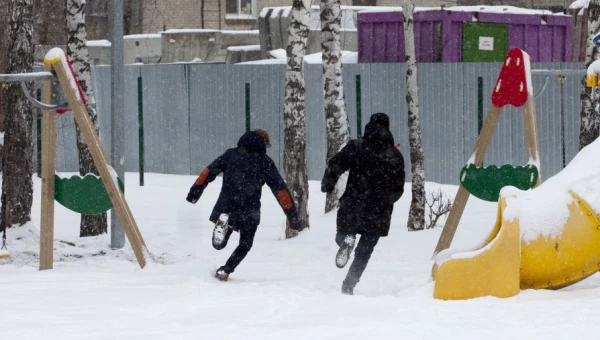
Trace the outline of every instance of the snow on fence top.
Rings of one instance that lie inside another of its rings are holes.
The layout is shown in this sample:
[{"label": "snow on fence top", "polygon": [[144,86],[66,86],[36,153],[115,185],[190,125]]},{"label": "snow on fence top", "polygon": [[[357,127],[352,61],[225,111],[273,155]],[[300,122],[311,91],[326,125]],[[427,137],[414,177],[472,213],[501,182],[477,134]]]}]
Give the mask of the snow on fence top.
[{"label": "snow on fence top", "polygon": [[[510,6],[455,6],[453,7],[415,7],[415,12],[436,11],[443,10],[457,12],[478,12],[483,13],[506,14],[538,15],[565,15],[561,13],[554,13],[548,10],[538,10],[521,8]],[[402,12],[402,7],[376,7],[371,9],[362,10],[358,13],[368,13],[391,12]]]},{"label": "snow on fence top", "polygon": [[[358,62],[358,54],[357,52],[349,51],[341,51],[341,60],[343,64],[356,63]],[[304,57],[304,62],[307,64],[322,64],[322,52],[317,52],[319,53],[310,54]]]},{"label": "snow on fence top", "polygon": [[[269,55],[272,59],[265,59],[261,60],[238,63],[239,64],[263,65],[266,64],[284,64],[287,62],[287,58],[285,49],[279,49],[275,50],[269,51]],[[358,63],[358,53],[351,51],[342,51],[342,63],[347,64]],[[318,53],[310,54],[305,56],[303,60],[305,64],[322,64],[322,53],[320,52]]]}]

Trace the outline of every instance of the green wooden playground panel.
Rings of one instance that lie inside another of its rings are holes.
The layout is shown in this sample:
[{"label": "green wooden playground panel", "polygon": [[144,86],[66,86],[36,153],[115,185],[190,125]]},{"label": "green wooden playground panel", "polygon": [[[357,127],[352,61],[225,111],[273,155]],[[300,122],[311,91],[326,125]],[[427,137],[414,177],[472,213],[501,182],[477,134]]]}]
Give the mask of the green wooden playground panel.
[{"label": "green wooden playground panel", "polygon": [[477,167],[473,164],[468,164],[460,171],[460,180],[463,187],[474,196],[486,201],[497,202],[502,188],[506,186],[513,186],[522,190],[527,190],[532,188],[538,180],[539,173],[537,167],[531,164],[515,167],[511,165],[504,165],[500,167],[493,165],[486,167]]},{"label": "green wooden playground panel", "polygon": [[[108,194],[104,186],[101,178],[91,174],[89,174],[83,177],[76,175],[69,178],[61,178],[55,174],[55,200],[65,207],[75,212],[86,215],[95,215],[103,213],[112,208],[112,203]],[[124,193],[124,186],[122,180],[118,177],[118,183],[120,188]]]}]

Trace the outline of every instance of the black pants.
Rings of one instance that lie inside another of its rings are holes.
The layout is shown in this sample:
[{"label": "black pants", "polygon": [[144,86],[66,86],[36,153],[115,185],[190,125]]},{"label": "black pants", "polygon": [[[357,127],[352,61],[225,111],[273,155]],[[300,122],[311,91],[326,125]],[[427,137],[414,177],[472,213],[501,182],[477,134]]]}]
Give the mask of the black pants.
[{"label": "black pants", "polygon": [[[348,287],[354,288],[359,281],[366,267],[375,247],[379,240],[379,236],[375,235],[363,234],[360,238],[355,250],[355,256],[343,284]],[[339,247],[345,239],[344,238],[350,234],[338,232],[335,239]]]},{"label": "black pants", "polygon": [[[239,265],[246,256],[252,247],[257,227],[250,227],[250,228],[239,229],[240,235],[240,239],[238,245],[230,257],[225,264],[224,269],[226,273],[230,273],[234,272],[235,268]],[[227,244],[230,237],[234,230],[230,227],[227,233],[224,241],[220,247],[215,247],[215,249],[220,250],[225,248]]]}]

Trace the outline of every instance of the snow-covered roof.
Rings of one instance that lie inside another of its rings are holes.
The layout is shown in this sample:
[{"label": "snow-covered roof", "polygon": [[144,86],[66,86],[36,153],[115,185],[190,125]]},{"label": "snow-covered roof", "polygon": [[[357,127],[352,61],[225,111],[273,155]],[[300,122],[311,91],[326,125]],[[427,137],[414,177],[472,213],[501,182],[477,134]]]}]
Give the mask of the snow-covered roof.
[{"label": "snow-covered roof", "polygon": [[[557,15],[550,10],[544,10],[528,9],[511,6],[456,6],[445,8],[450,11],[473,12],[493,13],[514,14],[540,15]],[[562,13],[558,14],[562,16]]]},{"label": "snow-covered roof", "polygon": [[227,50],[230,51],[234,52],[235,51],[259,51],[261,50],[260,45],[245,45],[241,46],[231,46],[227,47]]},{"label": "snow-covered roof", "polygon": [[[461,12],[473,12],[490,13],[513,14],[538,15],[564,15],[561,13],[554,13],[548,10],[540,10],[520,8],[511,6],[482,6],[464,6],[444,7],[443,10]],[[402,12],[402,7],[374,7],[369,9],[360,11],[359,13],[395,12]],[[414,12],[437,11],[442,10],[442,7],[416,7]],[[585,0],[578,0],[583,1]]]},{"label": "snow-covered roof", "polygon": [[250,35],[258,35],[260,31],[256,30],[223,30],[222,29],[221,34],[230,34],[241,35],[245,34]]},{"label": "snow-covered roof", "polygon": [[[376,7],[372,7],[364,10],[360,10],[359,13],[369,13],[390,12],[402,12],[402,7],[391,6],[389,7],[382,6],[378,6]],[[415,7],[415,12],[431,11],[440,10],[443,8],[439,7]]]},{"label": "snow-covered roof", "polygon": [[212,33],[219,32],[218,30],[208,29],[167,29],[169,30],[158,32],[161,34],[169,34],[188,33],[203,33],[201,32],[208,33]]},{"label": "snow-covered roof", "polygon": [[107,40],[88,40],[86,44],[89,47],[109,47],[111,46],[111,42]]},{"label": "snow-covered roof", "polygon": [[153,39],[157,39],[161,38],[161,34],[137,34],[133,35],[128,35],[124,36],[124,39],[127,40],[136,40]]}]

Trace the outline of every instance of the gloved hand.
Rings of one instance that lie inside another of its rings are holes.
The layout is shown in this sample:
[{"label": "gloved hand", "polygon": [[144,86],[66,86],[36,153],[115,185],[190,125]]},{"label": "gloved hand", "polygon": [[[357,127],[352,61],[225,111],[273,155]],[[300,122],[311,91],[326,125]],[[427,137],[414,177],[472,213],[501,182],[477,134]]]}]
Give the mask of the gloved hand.
[{"label": "gloved hand", "polygon": [[332,192],[335,188],[336,182],[333,182],[327,178],[324,178],[321,183],[321,192],[326,193]]},{"label": "gloved hand", "polygon": [[187,201],[193,204],[195,204],[198,200],[200,197],[202,193],[202,188],[199,186],[195,184],[191,187],[191,188],[186,198]]},{"label": "gloved hand", "polygon": [[301,227],[300,223],[297,218],[293,218],[289,220],[290,229],[297,231],[299,231]]}]

